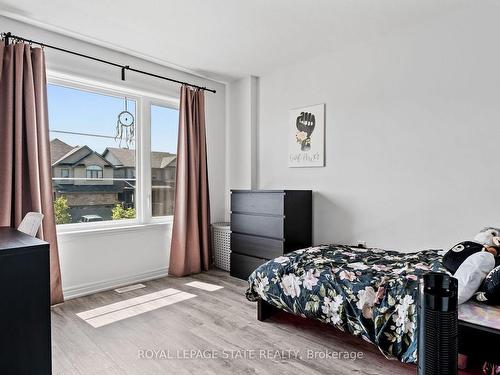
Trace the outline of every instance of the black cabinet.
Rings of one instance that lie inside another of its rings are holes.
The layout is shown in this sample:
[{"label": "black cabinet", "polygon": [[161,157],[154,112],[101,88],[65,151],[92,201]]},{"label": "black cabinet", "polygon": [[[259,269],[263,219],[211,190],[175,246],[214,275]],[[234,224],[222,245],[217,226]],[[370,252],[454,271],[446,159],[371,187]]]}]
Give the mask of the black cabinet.
[{"label": "black cabinet", "polygon": [[231,256],[230,275],[246,280],[254,269],[263,263],[269,260],[298,249],[311,246],[312,236],[312,190],[231,190]]},{"label": "black cabinet", "polygon": [[51,336],[50,313],[49,250],[49,244],[11,228],[0,228],[0,374],[31,375],[42,375],[51,374]]}]

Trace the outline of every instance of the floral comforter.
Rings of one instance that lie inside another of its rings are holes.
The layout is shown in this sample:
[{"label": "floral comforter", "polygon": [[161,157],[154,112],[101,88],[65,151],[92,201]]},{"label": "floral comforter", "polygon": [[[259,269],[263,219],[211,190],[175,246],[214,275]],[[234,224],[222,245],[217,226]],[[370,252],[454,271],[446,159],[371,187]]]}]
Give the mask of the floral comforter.
[{"label": "floral comforter", "polygon": [[447,272],[441,263],[442,256],[438,254],[438,250],[430,250],[413,253],[403,253],[372,248],[368,249],[354,248],[341,245],[327,245],[298,250],[272,260],[262,265],[253,272],[249,278],[249,287],[246,293],[247,298],[252,301],[261,299],[283,310],[302,316],[319,320],[361,337],[378,346],[384,355],[389,358],[396,358],[403,362],[416,362],[417,336],[417,326],[416,307],[418,276],[430,271]]}]

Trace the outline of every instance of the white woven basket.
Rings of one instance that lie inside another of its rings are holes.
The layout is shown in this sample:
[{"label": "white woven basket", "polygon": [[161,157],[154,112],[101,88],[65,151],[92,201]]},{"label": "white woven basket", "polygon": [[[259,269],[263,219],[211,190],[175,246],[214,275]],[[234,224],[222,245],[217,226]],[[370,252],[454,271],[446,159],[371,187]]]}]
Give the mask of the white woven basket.
[{"label": "white woven basket", "polygon": [[214,252],[215,262],[215,267],[228,271],[230,270],[230,252],[231,254],[230,245],[230,223],[224,222],[212,223],[212,247]]}]

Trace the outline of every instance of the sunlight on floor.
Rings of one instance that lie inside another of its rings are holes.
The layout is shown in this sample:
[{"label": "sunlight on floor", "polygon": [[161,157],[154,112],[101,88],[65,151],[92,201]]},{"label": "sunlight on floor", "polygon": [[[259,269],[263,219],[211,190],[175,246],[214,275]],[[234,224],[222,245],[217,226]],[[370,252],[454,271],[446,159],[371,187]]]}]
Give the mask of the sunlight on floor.
[{"label": "sunlight on floor", "polygon": [[76,314],[79,317],[91,325],[96,328],[100,327],[154,310],[179,302],[196,297],[196,295],[171,288],[133,298],[108,305]]}]

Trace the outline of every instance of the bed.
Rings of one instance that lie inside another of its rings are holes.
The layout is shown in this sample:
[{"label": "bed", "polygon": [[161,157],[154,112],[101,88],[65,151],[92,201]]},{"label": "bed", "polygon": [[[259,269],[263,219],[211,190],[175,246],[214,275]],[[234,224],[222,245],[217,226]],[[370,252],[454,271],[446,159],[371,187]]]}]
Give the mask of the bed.
[{"label": "bed", "polygon": [[442,256],[438,250],[429,250],[412,253],[402,253],[374,248],[365,249],[341,245],[326,245],[298,250],[269,261],[256,269],[249,277],[249,286],[246,295],[249,300],[259,302],[259,313],[264,316],[269,309],[277,308],[304,317],[320,320],[375,344],[387,358],[396,358],[404,363],[416,363],[417,339],[416,327],[417,323],[416,309],[418,276],[430,271],[446,272],[441,263]]},{"label": "bed", "polygon": [[[442,264],[441,251],[431,250],[409,253],[402,253],[374,248],[367,249],[340,245],[327,245],[298,250],[264,263],[250,275],[246,295],[249,300],[258,302],[258,319],[263,320],[280,310],[304,317],[319,320],[360,337],[376,345],[387,358],[394,358],[407,363],[415,363],[417,347],[417,318],[416,314],[417,286],[419,276],[429,271],[446,272]],[[459,306],[459,325],[458,330],[459,352],[482,360],[496,362],[500,359],[500,307],[471,301]]]}]

